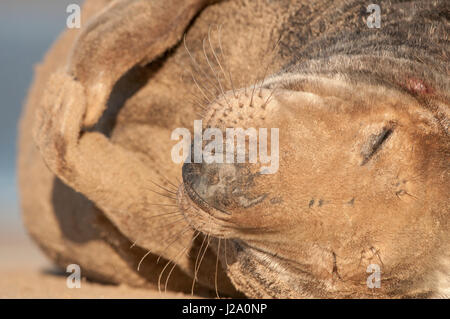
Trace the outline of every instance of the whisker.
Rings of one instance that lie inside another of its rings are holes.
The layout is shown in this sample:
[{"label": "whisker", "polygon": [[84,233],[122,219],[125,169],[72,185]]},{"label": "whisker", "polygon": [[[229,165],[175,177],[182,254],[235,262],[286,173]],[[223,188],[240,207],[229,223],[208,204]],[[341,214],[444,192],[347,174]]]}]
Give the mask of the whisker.
[{"label": "whisker", "polygon": [[170,223],[164,224],[165,225],[160,225],[157,227],[152,227],[152,230],[160,229],[166,227],[177,223],[183,220],[185,220],[185,218],[183,217]]},{"label": "whisker", "polygon": [[[195,271],[195,274],[194,279],[196,279],[202,262],[208,248],[210,243],[210,236],[209,234],[204,238],[207,238],[207,244],[204,249],[199,261],[198,266]],[[191,292],[192,295],[193,293],[193,292],[195,284],[195,280],[194,280]]]},{"label": "whisker", "polygon": [[[194,276],[193,284],[191,290],[191,295],[193,294],[195,283],[197,276],[199,270],[203,259],[209,246],[210,242],[210,238],[211,230],[212,226],[211,215],[209,215],[208,220],[210,227],[207,235],[204,239],[198,255],[197,256],[197,257],[194,269],[195,269]],[[199,262],[197,266],[197,264],[198,258],[205,241],[205,240],[207,237],[207,244],[203,252]]]},{"label": "whisker", "polygon": [[149,219],[157,217],[172,215],[172,216],[179,215],[179,211],[172,211],[174,212],[170,212],[154,215],[147,218]]},{"label": "whisker", "polygon": [[[192,102],[193,106],[196,107],[194,106],[200,107],[200,110],[204,112],[208,111],[207,110],[207,108],[203,106],[204,105],[198,102]],[[196,113],[198,113],[197,111]]]},{"label": "whisker", "polygon": [[[221,82],[216,72],[212,66],[206,52],[205,45],[205,43],[206,39],[203,39],[203,50],[205,58],[214,76],[215,76],[220,88],[220,92],[221,92],[229,108],[231,108],[227,98],[226,99],[225,93],[222,86]],[[209,28],[208,35],[209,39],[210,39],[209,34],[210,36],[210,30]],[[212,43],[210,41],[208,42]]]},{"label": "whisker", "polygon": [[173,261],[173,265],[167,276],[165,284],[165,292],[167,291],[168,281],[171,275],[177,264],[178,263],[176,263],[179,257],[181,257],[186,250],[190,247],[190,245],[200,234],[201,233],[197,231],[197,233],[190,242],[182,251],[181,255],[180,255]]},{"label": "whisker", "polygon": [[220,237],[218,243],[218,248],[216,260],[215,279],[215,290],[217,298],[220,299],[220,297],[218,291],[218,266],[220,250],[221,241]]},{"label": "whisker", "polygon": [[[244,91],[245,97],[248,97],[247,90],[247,85],[246,83],[242,86],[244,86]],[[249,47],[252,47],[253,45],[253,37],[251,37],[250,40]]]},{"label": "whisker", "polygon": [[[256,89],[258,80],[259,80],[263,83],[264,83],[267,71],[269,67],[272,63],[276,55],[274,53],[276,48],[278,44],[281,39],[281,36],[275,46],[272,50],[271,54],[269,54],[269,44],[267,47],[264,53],[264,57],[270,57],[270,55],[272,55],[272,59],[269,59],[266,68],[264,68],[263,78],[261,79],[260,75],[259,77],[259,71],[254,83],[251,97],[250,106],[252,106],[253,101],[254,93]],[[257,94],[261,97],[262,84],[261,84],[259,93]]]},{"label": "whisker", "polygon": [[[219,66],[219,67],[221,71],[224,76],[225,80],[226,78],[226,74],[224,68],[223,68],[219,58],[218,57],[215,51],[212,46],[211,41],[211,39],[209,35],[209,39],[211,50],[216,61]],[[220,44],[220,27],[218,27],[219,39],[219,46]],[[234,90],[233,88],[233,92],[234,94]]]},{"label": "whisker", "polygon": [[[149,219],[157,217],[167,216],[169,216],[165,218],[177,216],[179,215],[179,211],[172,211],[174,212],[170,212],[154,215],[147,218]],[[140,239],[136,239],[129,248],[131,249],[137,245],[137,241]],[[163,227],[167,225],[167,224],[165,225],[163,225]],[[158,229],[156,228],[151,228],[154,229]],[[170,223],[168,224],[169,226],[170,224]]]},{"label": "whisker", "polygon": [[165,288],[164,290],[166,294],[167,292],[168,281],[172,272],[175,268],[177,265],[178,258],[182,256],[184,252],[188,249],[188,246],[186,246],[176,255],[174,260],[169,260],[164,267],[161,272],[158,278],[158,290],[160,294],[161,292],[161,282],[162,276],[168,266],[172,263],[174,264],[169,272],[165,282]]},{"label": "whisker", "polygon": [[276,88],[272,89],[271,94],[270,92],[269,96],[266,101],[261,107],[263,108],[270,102],[270,98],[274,95],[273,94],[277,88],[275,87]]},{"label": "whisker", "polygon": [[205,78],[216,90],[217,91],[219,91],[219,89],[213,82],[205,71],[200,66],[191,53],[187,46],[186,41],[186,33],[184,36],[184,46],[188,54],[189,55],[193,65],[192,65],[196,71],[200,73],[201,72]]},{"label": "whisker", "polygon": [[174,200],[176,200],[176,198],[174,197],[172,197],[168,195],[162,194],[153,190],[149,189],[148,190],[150,191],[164,197]]},{"label": "whisker", "polygon": [[172,183],[167,177],[163,176],[162,176],[165,180],[177,190],[178,188],[178,186]]},{"label": "whisker", "polygon": [[[140,268],[142,263],[147,256],[153,252],[150,250],[148,250],[146,254],[143,256],[139,262],[137,267],[137,271],[140,271]],[[136,247],[137,239],[130,247],[130,249],[134,247],[135,245]],[[185,228],[183,232],[185,232],[191,228],[189,226]],[[159,257],[158,260],[159,262]]]},{"label": "whisker", "polygon": [[152,183],[163,190],[164,190],[172,194],[176,195],[176,192],[174,192],[170,190],[169,190],[162,186],[152,181],[149,181]]},{"label": "whisker", "polygon": [[173,207],[178,207],[178,205],[170,204],[162,204],[150,203],[145,205],[154,206],[158,206]]},{"label": "whisker", "polygon": [[143,261],[151,252],[151,250],[148,250],[148,251],[141,259],[138,264],[137,269],[138,273],[140,270],[140,268]]},{"label": "whisker", "polygon": [[198,112],[195,112],[195,113],[201,120],[204,116],[204,115]]},{"label": "whisker", "polygon": [[[208,38],[210,49],[211,50],[216,61],[219,67],[224,75],[225,77],[225,73],[221,64],[213,47],[211,41],[211,25],[208,31]],[[230,107],[231,107],[225,95],[223,87],[220,80],[220,76],[217,72],[216,76],[219,83],[219,85],[226,101],[229,106]]]},{"label": "whisker", "polygon": [[235,87],[233,82],[231,72],[227,62],[224,55],[221,40],[221,25],[219,25],[218,36],[219,42],[219,46],[221,53],[221,55],[224,61],[225,67],[228,70],[230,83],[232,88],[233,93],[235,98],[237,98]]},{"label": "whisker", "polygon": [[416,200],[420,199],[416,196],[406,191],[405,190],[405,194],[415,199]]},{"label": "whisker", "polygon": [[197,265],[200,254],[206,241],[207,237],[205,235],[201,245],[198,253],[196,259],[196,261],[194,265],[194,276],[192,285],[191,290],[191,295],[193,295],[193,291],[194,291],[195,284],[197,277],[197,272],[198,270]]},{"label": "whisker", "polygon": [[[163,253],[173,244],[185,233],[189,230],[193,229],[189,226],[187,227],[178,233],[176,234],[176,238],[172,241],[163,249],[162,253]],[[157,260],[157,262],[158,264],[161,258],[161,255],[160,254]]]},{"label": "whisker", "polygon": [[191,93],[193,97],[193,99],[189,101],[194,105],[196,105],[198,106],[204,111],[208,110],[205,104],[202,100],[202,99],[197,96],[193,93]]},{"label": "whisker", "polygon": [[201,88],[194,76],[191,70],[191,75],[194,82],[197,87],[202,94],[209,103],[211,103],[212,102]]},{"label": "whisker", "polygon": [[278,48],[279,44],[281,41],[281,35],[280,33],[279,38],[276,43],[272,50],[272,59],[268,62],[264,72],[263,78],[260,86],[260,90],[259,94],[261,95],[262,88],[264,83],[266,79],[267,72],[269,67],[273,62],[276,56],[276,49]]}]

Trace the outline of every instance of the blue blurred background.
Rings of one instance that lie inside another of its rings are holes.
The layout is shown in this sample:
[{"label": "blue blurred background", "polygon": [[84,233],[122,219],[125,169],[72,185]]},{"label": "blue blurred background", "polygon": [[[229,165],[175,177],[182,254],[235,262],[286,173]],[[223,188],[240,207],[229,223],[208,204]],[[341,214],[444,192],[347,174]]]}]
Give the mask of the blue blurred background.
[{"label": "blue blurred background", "polygon": [[66,9],[69,4],[81,4],[83,0],[0,0],[0,95],[1,99],[0,116],[0,239],[11,238],[12,234],[15,238],[25,238],[19,211],[17,186],[15,174],[16,168],[16,152],[17,124],[27,92],[32,80],[35,65],[42,60],[44,54],[57,37],[66,27],[66,20],[68,16]]}]

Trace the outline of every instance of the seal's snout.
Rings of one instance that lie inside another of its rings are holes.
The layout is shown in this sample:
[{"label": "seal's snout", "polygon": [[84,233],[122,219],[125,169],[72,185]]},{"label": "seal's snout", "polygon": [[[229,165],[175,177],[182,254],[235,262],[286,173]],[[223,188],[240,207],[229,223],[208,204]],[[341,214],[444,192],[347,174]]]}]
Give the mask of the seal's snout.
[{"label": "seal's snout", "polygon": [[216,210],[229,215],[260,203],[267,195],[255,191],[255,180],[260,175],[257,173],[252,173],[248,166],[244,164],[213,163],[209,164],[205,163],[185,163],[183,166],[183,179],[184,187],[191,200],[204,211],[209,212]]},{"label": "seal's snout", "polygon": [[229,164],[185,163],[182,170],[183,182],[188,195],[198,206],[207,211],[212,208],[230,214],[229,209],[233,208],[233,192],[236,193],[236,188],[239,178],[237,169],[234,164]]}]

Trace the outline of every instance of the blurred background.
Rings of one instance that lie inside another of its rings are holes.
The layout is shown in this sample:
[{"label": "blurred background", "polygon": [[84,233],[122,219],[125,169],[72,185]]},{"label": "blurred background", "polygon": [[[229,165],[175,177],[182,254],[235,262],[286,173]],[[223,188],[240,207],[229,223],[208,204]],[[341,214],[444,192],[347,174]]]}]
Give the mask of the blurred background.
[{"label": "blurred background", "polygon": [[44,259],[38,250],[33,247],[23,228],[21,219],[16,179],[16,153],[17,125],[26,96],[33,77],[34,66],[41,61],[46,51],[66,27],[67,16],[66,9],[69,4],[81,4],[83,0],[0,0],[0,95],[1,99],[0,114],[0,267],[5,268],[15,267],[19,262],[28,263],[32,260],[37,263],[45,263]]}]

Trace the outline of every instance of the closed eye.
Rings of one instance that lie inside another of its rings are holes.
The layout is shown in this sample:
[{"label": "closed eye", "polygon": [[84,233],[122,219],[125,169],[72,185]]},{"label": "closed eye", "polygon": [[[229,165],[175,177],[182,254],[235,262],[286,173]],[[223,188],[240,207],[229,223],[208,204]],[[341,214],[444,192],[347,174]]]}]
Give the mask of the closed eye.
[{"label": "closed eye", "polygon": [[368,141],[363,147],[361,151],[361,156],[362,154],[363,160],[361,166],[365,165],[376,153],[380,150],[382,146],[387,140],[393,132],[394,127],[392,126],[388,126],[390,127],[384,127],[381,132],[382,133],[371,135]]}]

